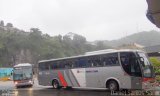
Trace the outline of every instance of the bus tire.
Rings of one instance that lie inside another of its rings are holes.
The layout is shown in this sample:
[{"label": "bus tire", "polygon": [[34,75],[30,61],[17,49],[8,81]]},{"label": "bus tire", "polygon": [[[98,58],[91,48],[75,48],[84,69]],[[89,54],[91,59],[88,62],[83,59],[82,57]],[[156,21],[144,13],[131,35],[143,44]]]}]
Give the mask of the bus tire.
[{"label": "bus tire", "polygon": [[57,80],[53,80],[52,83],[53,88],[56,89],[60,89],[61,88],[58,81]]},{"label": "bus tire", "polygon": [[118,81],[113,80],[109,80],[106,86],[107,86],[107,88],[111,91],[118,91],[119,90],[119,86],[117,82]]}]

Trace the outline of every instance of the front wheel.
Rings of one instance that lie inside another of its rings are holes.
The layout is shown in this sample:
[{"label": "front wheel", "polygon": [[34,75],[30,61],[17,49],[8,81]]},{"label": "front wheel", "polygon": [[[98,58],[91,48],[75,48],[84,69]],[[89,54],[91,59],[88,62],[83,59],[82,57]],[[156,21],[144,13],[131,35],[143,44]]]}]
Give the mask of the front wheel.
[{"label": "front wheel", "polygon": [[57,80],[53,80],[52,85],[54,89],[60,89],[61,88],[58,81]]},{"label": "front wheel", "polygon": [[109,80],[108,87],[110,91],[118,91],[119,90],[118,83],[115,81],[111,80],[110,82]]}]

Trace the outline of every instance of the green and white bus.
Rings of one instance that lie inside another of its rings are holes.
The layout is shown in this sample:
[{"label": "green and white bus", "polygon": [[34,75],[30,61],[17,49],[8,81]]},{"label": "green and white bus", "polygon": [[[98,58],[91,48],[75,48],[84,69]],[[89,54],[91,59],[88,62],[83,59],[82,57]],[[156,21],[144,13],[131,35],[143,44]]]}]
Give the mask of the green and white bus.
[{"label": "green and white bus", "polygon": [[63,58],[54,59],[46,60],[39,61],[38,68],[39,69],[38,73],[38,77],[39,85],[49,86],[53,86],[53,88],[57,88],[58,89],[64,87],[72,87],[93,88],[107,88],[110,90],[115,90],[128,89],[137,90],[148,89],[152,87],[152,83],[154,82],[154,73],[153,68],[145,52],[138,50],[133,50],[129,49],[121,50],[107,49],[109,50],[102,50],[98,51],[88,52],[83,55],[76,56]]}]

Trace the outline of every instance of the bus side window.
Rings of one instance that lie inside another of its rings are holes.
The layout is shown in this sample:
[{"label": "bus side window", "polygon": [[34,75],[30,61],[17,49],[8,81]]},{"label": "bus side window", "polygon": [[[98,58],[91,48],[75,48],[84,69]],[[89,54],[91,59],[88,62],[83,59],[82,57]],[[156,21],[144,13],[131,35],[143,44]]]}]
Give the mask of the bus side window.
[{"label": "bus side window", "polygon": [[54,62],[52,66],[53,66],[53,69],[58,69],[57,62]]},{"label": "bus side window", "polygon": [[69,67],[69,65],[67,61],[64,65],[64,66],[67,70]]},{"label": "bus side window", "polygon": [[103,61],[103,65],[106,66],[112,66],[119,65],[118,56],[118,54],[116,53],[111,53],[113,54],[108,54],[102,59]]},{"label": "bus side window", "polygon": [[78,68],[79,67],[78,60],[75,59],[74,62],[74,68]]},{"label": "bus side window", "polygon": [[59,61],[58,66],[59,69],[61,69],[65,68],[64,63],[63,61]]},{"label": "bus side window", "polygon": [[101,63],[101,58],[97,56],[96,58],[95,56],[94,63],[94,67],[98,67],[102,66]]},{"label": "bus side window", "polygon": [[42,71],[46,70],[45,69],[45,63],[40,63],[39,65],[39,69]]},{"label": "bus side window", "polygon": [[111,59],[108,53],[103,59],[103,65],[106,66],[110,66],[112,62],[111,63]]},{"label": "bus side window", "polygon": [[70,61],[67,61],[65,65],[65,68],[69,69],[70,67],[71,69],[71,65],[72,66]]},{"label": "bus side window", "polygon": [[50,65],[50,69],[54,69],[53,63],[51,61]]},{"label": "bus side window", "polygon": [[127,74],[132,75],[131,70],[131,61],[130,63],[131,59],[130,60],[131,56],[131,53],[127,52],[121,52],[120,54],[120,58],[122,66],[124,70]]},{"label": "bus side window", "polygon": [[57,63],[56,61],[48,63],[49,64],[49,68],[52,69],[57,69],[58,68]]},{"label": "bus side window", "polygon": [[87,67],[93,67],[93,62],[91,58],[89,58],[87,63]]},{"label": "bus side window", "polygon": [[111,57],[112,66],[113,65],[119,65],[118,56],[118,54],[117,53],[113,53]]},{"label": "bus side window", "polygon": [[98,62],[98,66],[101,67],[103,66],[103,62],[102,59],[104,59],[100,56],[97,62]]},{"label": "bus side window", "polygon": [[70,63],[71,64],[71,68],[75,68],[74,60],[71,60]]},{"label": "bus side window", "polygon": [[45,70],[49,70],[49,65],[50,64],[46,63],[43,65],[45,66]]},{"label": "bus side window", "polygon": [[79,66],[79,67],[84,68],[86,67],[87,59],[85,58],[81,58],[78,60]]},{"label": "bus side window", "polygon": [[102,61],[103,66],[107,66],[108,62],[107,64],[107,57],[105,56],[103,56]]}]

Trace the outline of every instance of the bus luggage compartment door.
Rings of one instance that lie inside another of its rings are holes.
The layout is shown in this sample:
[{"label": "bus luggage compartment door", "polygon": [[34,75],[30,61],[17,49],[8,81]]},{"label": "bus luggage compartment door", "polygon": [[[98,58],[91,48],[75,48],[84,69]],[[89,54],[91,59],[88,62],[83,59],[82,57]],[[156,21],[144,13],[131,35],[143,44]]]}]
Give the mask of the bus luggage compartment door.
[{"label": "bus luggage compartment door", "polygon": [[131,88],[134,89],[142,89],[142,84],[141,81],[142,83],[141,77],[137,77],[131,76]]}]

